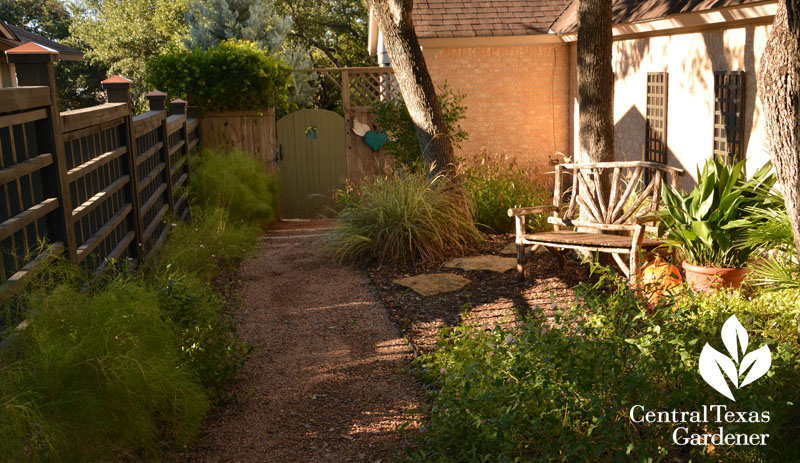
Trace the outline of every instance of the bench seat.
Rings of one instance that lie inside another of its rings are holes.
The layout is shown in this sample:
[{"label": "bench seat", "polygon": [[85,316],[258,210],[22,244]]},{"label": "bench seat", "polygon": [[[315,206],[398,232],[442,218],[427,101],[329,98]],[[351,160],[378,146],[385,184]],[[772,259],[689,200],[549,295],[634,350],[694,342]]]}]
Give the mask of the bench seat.
[{"label": "bench seat", "polygon": [[[535,244],[546,245],[571,249],[578,249],[595,250],[593,248],[618,248],[622,250],[627,250],[631,248],[631,236],[624,236],[594,233],[587,233],[571,231],[554,231],[541,233],[522,235],[523,243],[532,245]],[[664,244],[664,241],[645,238],[639,247],[651,249]]]}]

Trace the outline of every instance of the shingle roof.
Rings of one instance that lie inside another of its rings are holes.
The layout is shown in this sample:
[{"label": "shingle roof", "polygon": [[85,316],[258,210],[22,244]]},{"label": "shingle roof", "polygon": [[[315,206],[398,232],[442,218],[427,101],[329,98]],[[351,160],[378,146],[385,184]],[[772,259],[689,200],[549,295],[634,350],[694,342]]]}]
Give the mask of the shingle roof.
[{"label": "shingle roof", "polygon": [[417,35],[421,38],[514,36],[525,35],[546,34],[553,23],[569,4],[571,0],[416,0],[414,4],[412,18]]},{"label": "shingle roof", "polygon": [[76,49],[48,39],[19,27],[14,26],[6,23],[7,28],[15,35],[21,44],[32,42],[56,51],[59,55],[59,59],[74,60],[79,60],[83,58],[83,53]]},{"label": "shingle roof", "polygon": [[[764,3],[764,0],[613,0],[613,24],[622,24],[658,18],[678,14],[703,11],[751,3]],[[568,33],[577,31],[577,0],[575,0],[555,22],[552,26],[552,31],[556,33]]]}]

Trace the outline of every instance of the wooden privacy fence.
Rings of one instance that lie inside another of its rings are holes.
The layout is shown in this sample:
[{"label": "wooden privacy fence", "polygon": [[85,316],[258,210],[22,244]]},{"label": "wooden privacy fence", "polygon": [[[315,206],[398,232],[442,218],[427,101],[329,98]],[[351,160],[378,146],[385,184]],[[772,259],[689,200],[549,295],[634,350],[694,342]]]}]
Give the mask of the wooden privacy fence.
[{"label": "wooden privacy fence", "polygon": [[200,130],[203,134],[203,142],[206,147],[238,148],[251,154],[273,173],[277,170],[276,161],[276,141],[275,108],[269,108],[262,111],[230,111],[214,113],[205,112],[200,120]]},{"label": "wooden privacy fence", "polygon": [[[187,102],[178,99],[171,103],[172,116],[165,116],[166,94],[157,91],[148,94],[151,111],[133,117],[130,95],[131,81],[118,76],[103,82],[108,103],[89,108],[59,113],[54,80],[53,63],[57,56],[44,49],[40,52],[19,52],[12,49],[7,51],[8,60],[15,64],[19,87],[0,89],[0,242],[2,249],[0,299],[5,299],[19,290],[32,270],[63,252],[70,262],[100,274],[111,259],[131,259],[144,262],[164,243],[169,229],[164,219],[170,209],[183,219],[189,215],[187,194],[184,190],[189,173],[188,155],[199,142],[197,118],[187,114]],[[40,245],[49,243],[45,252]]]}]

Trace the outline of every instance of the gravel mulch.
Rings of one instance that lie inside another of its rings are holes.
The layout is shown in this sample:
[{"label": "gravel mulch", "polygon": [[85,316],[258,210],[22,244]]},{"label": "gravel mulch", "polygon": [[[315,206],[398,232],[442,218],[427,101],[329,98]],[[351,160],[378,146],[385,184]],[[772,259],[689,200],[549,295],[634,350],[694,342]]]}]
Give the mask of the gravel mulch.
[{"label": "gravel mulch", "polygon": [[286,462],[386,462],[403,453],[408,444],[395,428],[409,420],[408,412],[420,406],[423,396],[421,385],[404,369],[414,354],[390,319],[373,286],[362,271],[337,265],[320,255],[315,240],[327,223],[283,223],[265,236],[262,251],[242,266],[240,289],[242,308],[234,315],[240,336],[255,347],[242,372],[242,379],[233,386],[233,402],[213,411],[207,421],[203,437],[177,459],[188,462]]},{"label": "gravel mulch", "polygon": [[[573,285],[588,279],[588,267],[570,259],[562,272],[552,254],[539,252],[529,261],[527,281],[520,283],[515,272],[467,271],[436,266],[371,266],[366,272],[335,264],[319,253],[319,240],[331,223],[324,221],[282,222],[265,234],[261,251],[242,266],[238,292],[243,307],[234,316],[241,337],[255,347],[242,372],[242,379],[232,386],[232,402],[211,412],[202,438],[174,460],[206,463],[317,462],[356,462],[389,463],[404,454],[409,443],[396,428],[410,421],[424,400],[423,386],[406,370],[415,353],[433,350],[441,328],[463,322],[481,326],[514,325],[518,313],[542,306],[547,317],[558,307],[568,307],[574,299]],[[424,297],[391,281],[402,277],[435,272],[455,273],[472,280],[463,290]],[[513,239],[512,235],[489,237],[485,245],[470,255],[497,254]],[[414,432],[420,423],[410,423],[409,430]]]}]

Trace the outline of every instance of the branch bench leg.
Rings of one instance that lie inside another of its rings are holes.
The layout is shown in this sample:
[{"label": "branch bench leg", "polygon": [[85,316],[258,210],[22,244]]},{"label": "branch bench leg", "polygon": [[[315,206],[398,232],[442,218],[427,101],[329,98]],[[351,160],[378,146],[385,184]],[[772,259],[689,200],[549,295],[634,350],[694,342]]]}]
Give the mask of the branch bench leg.
[{"label": "branch bench leg", "polygon": [[558,259],[559,269],[564,270],[566,266],[566,255],[568,251],[566,249],[547,246],[545,246],[545,249],[552,254]]},{"label": "branch bench leg", "polygon": [[515,216],[516,248],[517,270],[520,281],[525,281],[525,275],[524,266],[525,264],[525,246],[523,241],[523,237],[525,232],[525,216]]},{"label": "branch bench leg", "polygon": [[639,258],[638,254],[644,240],[645,226],[641,225],[635,229],[633,236],[632,245],[630,253],[629,268],[629,282],[631,286],[636,286],[638,283],[638,276]]}]

